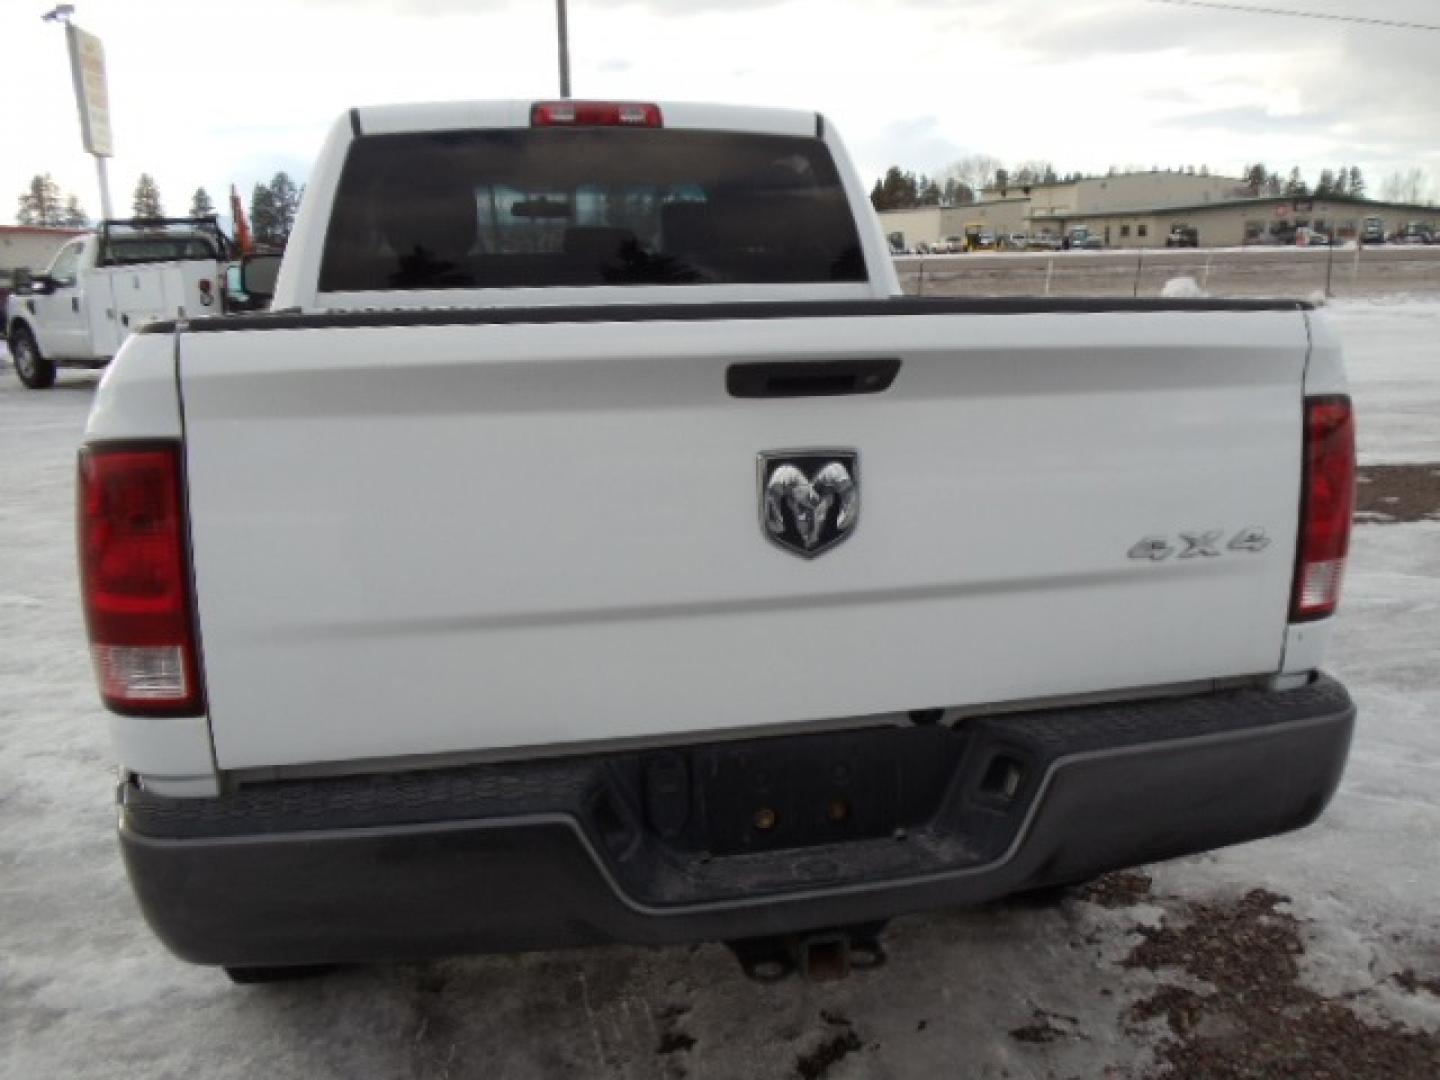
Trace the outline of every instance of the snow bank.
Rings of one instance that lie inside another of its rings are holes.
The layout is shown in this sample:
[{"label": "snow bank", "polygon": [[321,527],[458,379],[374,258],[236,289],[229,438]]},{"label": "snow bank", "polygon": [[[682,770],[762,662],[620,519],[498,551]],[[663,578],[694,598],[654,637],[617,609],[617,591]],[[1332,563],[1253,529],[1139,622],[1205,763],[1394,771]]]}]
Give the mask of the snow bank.
[{"label": "snow bank", "polygon": [[1207,295],[1193,276],[1179,276],[1166,281],[1161,291],[1162,296],[1168,298],[1201,298]]}]

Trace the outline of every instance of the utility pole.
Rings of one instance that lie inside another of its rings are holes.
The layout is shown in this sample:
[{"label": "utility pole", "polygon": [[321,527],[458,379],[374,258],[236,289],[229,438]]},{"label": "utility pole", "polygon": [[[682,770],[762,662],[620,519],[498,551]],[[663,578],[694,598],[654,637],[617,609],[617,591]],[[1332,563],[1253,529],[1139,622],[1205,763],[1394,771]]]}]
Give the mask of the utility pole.
[{"label": "utility pole", "polygon": [[567,98],[571,96],[568,36],[567,0],[556,0],[559,59],[560,93],[561,98]]}]

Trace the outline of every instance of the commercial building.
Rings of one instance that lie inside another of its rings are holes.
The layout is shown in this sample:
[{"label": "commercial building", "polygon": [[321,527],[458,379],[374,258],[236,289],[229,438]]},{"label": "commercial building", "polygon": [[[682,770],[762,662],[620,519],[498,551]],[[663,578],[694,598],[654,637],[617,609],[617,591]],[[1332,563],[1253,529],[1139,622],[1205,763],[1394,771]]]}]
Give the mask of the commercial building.
[{"label": "commercial building", "polygon": [[0,226],[0,286],[8,286],[15,269],[26,268],[37,273],[48,267],[55,254],[66,241],[87,231],[78,229],[20,225],[16,226]]},{"label": "commercial building", "polygon": [[928,247],[951,237],[963,237],[967,228],[1000,235],[1027,231],[1030,202],[1027,197],[989,199],[952,206],[934,206],[881,212],[880,216],[884,230],[895,245],[905,250],[914,250],[922,245]]},{"label": "commercial building", "polygon": [[[1061,232],[1080,226],[1101,237],[1107,246],[1130,247],[1163,247],[1170,232],[1177,228],[1193,229],[1199,245],[1209,247],[1294,243],[1297,229],[1305,227],[1342,242],[1360,238],[1363,233],[1388,237],[1413,225],[1432,232],[1440,223],[1440,207],[1384,202],[1349,196],[1318,197],[1243,197],[1189,205],[1143,206],[1031,218],[1033,228]],[[1375,222],[1368,231],[1366,222]]]},{"label": "commercial building", "polygon": [[880,212],[881,223],[894,244],[908,251],[963,234],[967,226],[979,225],[980,230],[1059,238],[1080,227],[1115,247],[1163,247],[1170,232],[1177,227],[1195,230],[1201,246],[1236,246],[1248,243],[1289,243],[1302,225],[1342,240],[1360,237],[1368,219],[1378,219],[1380,234],[1388,236],[1415,223],[1433,231],[1440,223],[1440,207],[1379,202],[1351,196],[1303,197],[1253,197],[1239,178],[1160,170],[1060,182],[986,189],[977,203]]}]

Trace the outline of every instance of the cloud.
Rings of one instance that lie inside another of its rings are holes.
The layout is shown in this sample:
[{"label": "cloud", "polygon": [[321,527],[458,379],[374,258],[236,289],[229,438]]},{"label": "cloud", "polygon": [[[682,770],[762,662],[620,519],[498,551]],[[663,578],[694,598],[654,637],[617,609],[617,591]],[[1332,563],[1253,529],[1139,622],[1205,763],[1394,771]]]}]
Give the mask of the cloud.
[{"label": "cloud", "polygon": [[1289,132],[1331,132],[1344,118],[1337,112],[1279,115],[1262,106],[1238,106],[1179,115],[1172,122],[1186,127],[1203,128],[1231,134],[1272,133],[1280,127]]},{"label": "cloud", "polygon": [[933,174],[974,150],[949,137],[936,115],[924,115],[893,122],[874,134],[863,134],[853,139],[855,152],[869,159],[905,164],[919,172]]}]

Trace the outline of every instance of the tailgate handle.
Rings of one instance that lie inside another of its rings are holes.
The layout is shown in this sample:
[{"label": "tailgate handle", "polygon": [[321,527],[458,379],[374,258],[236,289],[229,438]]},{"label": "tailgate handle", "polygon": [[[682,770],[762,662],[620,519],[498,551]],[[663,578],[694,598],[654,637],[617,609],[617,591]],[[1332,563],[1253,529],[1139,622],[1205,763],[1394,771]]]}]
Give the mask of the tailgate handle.
[{"label": "tailgate handle", "polygon": [[730,395],[737,398],[785,398],[883,393],[891,386],[901,366],[899,358],[877,359],[784,361],[731,364],[726,373],[726,386]]}]

